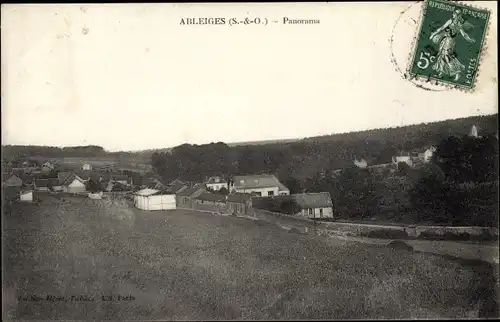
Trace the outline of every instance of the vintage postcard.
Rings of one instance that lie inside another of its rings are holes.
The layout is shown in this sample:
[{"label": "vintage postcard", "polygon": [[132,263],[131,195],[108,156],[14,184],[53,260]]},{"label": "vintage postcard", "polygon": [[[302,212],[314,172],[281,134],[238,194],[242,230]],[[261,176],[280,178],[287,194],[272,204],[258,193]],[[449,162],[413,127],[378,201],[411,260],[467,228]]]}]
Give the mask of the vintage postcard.
[{"label": "vintage postcard", "polygon": [[475,84],[475,80],[479,72],[481,57],[484,49],[490,14],[489,10],[445,0],[427,0],[424,5],[422,19],[415,48],[410,67],[409,75],[435,80],[442,83],[472,90]]},{"label": "vintage postcard", "polygon": [[492,1],[427,1],[305,3],[11,4],[1,6],[2,188],[2,320],[142,320],[146,321],[223,320],[483,319],[499,317],[498,63],[497,3]]}]

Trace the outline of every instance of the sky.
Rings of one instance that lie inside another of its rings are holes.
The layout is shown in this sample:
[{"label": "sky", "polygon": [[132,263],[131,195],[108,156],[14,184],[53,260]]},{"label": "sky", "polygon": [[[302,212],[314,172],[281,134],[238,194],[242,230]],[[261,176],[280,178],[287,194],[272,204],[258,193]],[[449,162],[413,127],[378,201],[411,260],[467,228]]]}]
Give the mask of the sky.
[{"label": "sky", "polygon": [[[298,138],[498,113],[497,46],[496,2],[474,2],[474,6],[490,8],[493,13],[475,90],[472,94],[456,90],[429,91],[418,87],[403,78],[401,72],[407,65],[422,3],[406,2],[364,3],[242,4],[2,5],[1,17],[2,25],[2,144],[43,145],[58,146],[99,145],[110,151],[164,148],[186,143],[234,142]],[[181,19],[191,17],[225,17],[225,25],[180,25]],[[227,25],[231,17],[268,19],[268,25]],[[283,25],[283,17],[294,19],[319,19],[321,24]]]}]

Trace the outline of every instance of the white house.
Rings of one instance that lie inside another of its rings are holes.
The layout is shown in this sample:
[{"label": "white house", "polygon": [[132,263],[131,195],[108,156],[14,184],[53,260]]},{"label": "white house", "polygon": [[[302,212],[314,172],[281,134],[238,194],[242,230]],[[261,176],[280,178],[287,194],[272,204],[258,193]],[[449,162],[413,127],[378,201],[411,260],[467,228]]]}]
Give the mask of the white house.
[{"label": "white house", "polygon": [[207,189],[211,189],[215,191],[218,191],[224,188],[228,190],[229,190],[228,182],[220,177],[216,176],[212,177],[210,177],[207,181],[205,185],[206,185]]},{"label": "white house", "polygon": [[476,126],[474,124],[471,128],[469,135],[472,137],[478,137],[478,131]]},{"label": "white house", "polygon": [[430,148],[425,150],[423,154],[423,161],[426,163],[430,162],[435,151],[436,151],[436,147],[430,147]]},{"label": "white house", "polygon": [[233,182],[231,186],[231,191],[233,192],[255,194],[253,195],[262,196],[290,195],[289,189],[284,186],[274,175],[248,175],[246,176],[236,176],[233,178]]},{"label": "white house", "polygon": [[92,165],[87,163],[85,164],[83,164],[82,169],[82,170],[87,171],[91,171],[92,169]]},{"label": "white house", "polygon": [[48,161],[44,163],[41,167],[41,171],[44,172],[49,172],[54,170],[54,165]]},{"label": "white house", "polygon": [[33,200],[33,191],[29,190],[31,191],[20,191],[20,201],[25,202],[32,202]]},{"label": "white house", "polygon": [[58,176],[60,181],[60,184],[62,188],[61,190],[65,192],[74,193],[86,192],[86,181],[80,177],[73,173],[70,173],[67,177],[63,178],[63,176]]},{"label": "white house", "polygon": [[408,153],[402,153],[398,156],[393,156],[392,159],[393,164],[397,165],[401,162],[408,164],[409,167],[413,166],[412,158],[410,154]]},{"label": "white house", "polygon": [[172,191],[166,190],[160,190],[154,189],[146,188],[136,192],[134,195],[134,204],[138,209],[147,210],[159,210],[176,209],[176,195]]},{"label": "white house", "polygon": [[367,161],[363,159],[359,160],[356,159],[358,158],[355,158],[354,163],[357,167],[362,168],[366,168],[368,164],[367,165]]}]

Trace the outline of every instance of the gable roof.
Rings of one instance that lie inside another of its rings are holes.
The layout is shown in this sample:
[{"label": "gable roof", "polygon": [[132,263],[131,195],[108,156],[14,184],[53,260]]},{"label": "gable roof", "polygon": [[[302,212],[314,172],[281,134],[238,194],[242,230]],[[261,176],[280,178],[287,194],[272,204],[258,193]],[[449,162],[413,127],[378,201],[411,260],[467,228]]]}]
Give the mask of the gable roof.
[{"label": "gable roof", "polygon": [[278,179],[273,175],[263,174],[265,175],[257,175],[235,176],[234,179],[234,187],[237,189],[265,188],[277,187],[281,190],[288,190],[284,185],[280,183]]},{"label": "gable roof", "polygon": [[323,208],[334,207],[329,193],[327,192],[321,192],[319,193],[307,193],[288,195],[284,195],[269,197],[253,197],[252,200],[255,204],[259,204],[259,201],[264,201],[269,198],[276,200],[280,200],[284,201],[289,200],[294,200],[301,209],[318,208]]},{"label": "gable roof", "polygon": [[226,183],[228,182],[219,176],[212,176],[214,177],[210,177],[207,181],[206,184],[221,184]]},{"label": "gable roof", "polygon": [[190,187],[178,192],[177,195],[179,196],[190,197],[194,195],[196,193],[200,191],[206,191],[204,187],[201,185],[195,185],[191,187]]},{"label": "gable roof", "polygon": [[291,196],[297,203],[301,208],[321,208],[332,207],[333,205],[329,192],[321,192],[319,193],[311,193],[295,194]]},{"label": "gable roof", "polygon": [[3,176],[3,184],[8,185],[22,185],[23,181],[21,177],[15,174],[13,174],[9,175]]},{"label": "gable roof", "polygon": [[145,188],[146,189],[142,189],[134,193],[135,195],[142,196],[149,196],[157,194],[160,190],[155,189]]},{"label": "gable roof", "polygon": [[214,194],[207,192],[205,192],[199,195],[200,196],[195,197],[195,199],[204,201],[217,202],[224,202],[224,204],[226,200],[226,196],[224,195],[218,194]]},{"label": "gable roof", "polygon": [[57,174],[58,178],[60,184],[63,184],[66,179],[73,173],[71,172],[60,172]]},{"label": "gable roof", "polygon": [[85,179],[80,177],[80,176],[74,173],[72,173],[67,177],[65,178],[61,184],[62,185],[67,185],[71,184],[74,180],[77,180],[83,183],[85,183]]},{"label": "gable roof", "polygon": [[42,166],[43,167],[48,167],[53,169],[54,168],[54,164],[48,161],[47,161],[43,163]]},{"label": "gable roof", "polygon": [[251,194],[241,193],[236,192],[227,196],[227,202],[240,203],[244,203],[248,201],[249,200],[251,200],[252,196]]},{"label": "gable roof", "polygon": [[185,184],[181,183],[175,183],[177,184],[172,184],[166,187],[171,191],[172,191],[177,194],[179,192],[180,192],[188,187]]},{"label": "gable roof", "polygon": [[170,195],[175,194],[172,190],[168,189],[158,189],[144,188],[134,193],[135,195],[142,196],[164,195]]},{"label": "gable roof", "polygon": [[170,185],[180,185],[178,184],[186,185],[186,182],[184,182],[178,179],[176,179],[169,184]]},{"label": "gable roof", "polygon": [[49,185],[53,186],[57,186],[60,185],[59,180],[58,178],[46,178],[42,179],[36,178],[34,181],[35,186],[38,187],[48,187]]}]

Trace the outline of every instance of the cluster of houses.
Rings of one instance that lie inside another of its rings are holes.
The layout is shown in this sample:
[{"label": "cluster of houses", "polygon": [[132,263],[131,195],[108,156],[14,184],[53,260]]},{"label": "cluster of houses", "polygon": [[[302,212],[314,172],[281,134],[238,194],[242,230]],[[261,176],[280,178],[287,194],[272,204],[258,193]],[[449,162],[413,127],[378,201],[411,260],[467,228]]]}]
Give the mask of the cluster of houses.
[{"label": "cluster of houses", "polygon": [[314,193],[290,194],[290,190],[273,175],[268,174],[236,176],[228,180],[218,176],[210,177],[205,183],[187,183],[177,179],[168,184],[164,184],[160,179],[153,177],[148,178],[140,182],[133,182],[132,177],[123,174],[93,169],[90,164],[84,164],[76,171],[62,171],[49,162],[37,167],[27,162],[3,175],[3,190],[7,191],[7,198],[30,203],[34,198],[34,192],[60,192],[85,195],[89,192],[87,188],[90,180],[96,183],[101,191],[112,191],[115,186],[127,188],[122,190],[126,194],[131,195],[135,207],[144,210],[161,210],[182,208],[244,214],[249,214],[261,198],[272,198],[279,201],[293,200],[298,206],[296,215],[308,217],[325,218],[333,218],[333,206],[329,193]]},{"label": "cluster of houses", "polygon": [[[262,174],[264,175],[254,175],[236,176],[229,180],[225,180],[220,177],[212,177],[202,184],[189,185],[179,180],[174,181],[166,185],[142,189],[134,193],[134,206],[143,210],[162,210],[179,208],[223,212],[231,214],[250,214],[254,208],[260,204],[262,198],[272,198],[277,201],[288,201],[293,200],[298,207],[295,215],[312,218],[333,218],[333,205],[329,192],[313,193],[290,194],[289,189],[282,184],[274,175]],[[225,189],[229,193],[220,193]]]},{"label": "cluster of houses", "polygon": [[[65,171],[57,170],[54,164],[47,161],[38,167],[30,161],[24,161],[17,167],[12,168],[2,174],[2,188],[7,191],[10,198],[17,199],[21,201],[33,201],[33,192],[49,192],[83,193],[87,192],[87,183],[92,180],[103,190],[107,191],[111,191],[117,186],[125,186],[132,187],[132,177],[119,173],[92,170],[91,164],[84,164],[78,171]],[[19,197],[14,198],[15,194]]]},{"label": "cluster of houses", "polygon": [[[266,198],[271,198],[279,203],[293,201],[297,208],[295,215],[299,216],[317,218],[333,218],[333,205],[329,192],[313,193],[290,194],[290,190],[271,174],[234,176],[229,181],[219,176],[210,177],[206,182],[191,184],[178,180],[165,184],[158,178],[149,178],[144,182],[133,182],[132,177],[119,173],[111,172],[107,169],[94,170],[90,164],[84,164],[79,171],[57,171],[52,163],[46,162],[39,166],[30,161],[24,161],[3,177],[3,188],[9,188],[10,194],[19,201],[33,201],[33,191],[46,191],[76,193],[86,193],[88,182],[94,182],[100,191],[113,191],[117,187],[133,196],[134,207],[144,210],[160,210],[184,208],[233,213],[240,213],[247,214],[261,205]],[[404,152],[392,157],[392,162],[384,164],[369,165],[366,160],[355,158],[354,163],[357,167],[362,168],[384,169],[388,167],[395,171],[403,162],[411,167],[417,167],[431,161],[436,148],[432,146],[420,151]],[[468,134],[473,137],[478,137],[477,127],[473,126]],[[333,171],[333,174],[340,173],[341,169]]]}]

